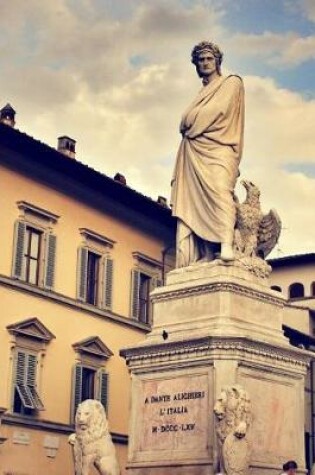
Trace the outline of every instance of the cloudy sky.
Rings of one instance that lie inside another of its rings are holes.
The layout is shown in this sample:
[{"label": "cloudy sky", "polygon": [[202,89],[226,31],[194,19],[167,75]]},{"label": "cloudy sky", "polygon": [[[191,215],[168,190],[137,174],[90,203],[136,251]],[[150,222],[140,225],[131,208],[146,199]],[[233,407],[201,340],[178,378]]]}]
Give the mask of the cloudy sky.
[{"label": "cloudy sky", "polygon": [[[236,72],[244,78],[246,93],[246,115],[245,148],[241,166],[241,175],[257,183],[262,191],[262,203],[265,211],[275,207],[281,216],[284,228],[275,256],[315,251],[315,36],[315,0],[45,0],[0,0],[0,76],[1,106],[10,102],[17,112],[17,128],[55,148],[59,135],[68,135],[77,140],[77,159],[110,176],[119,171],[125,175],[129,186],[155,199],[160,195],[169,197],[171,176],[179,141],[178,125],[182,112],[200,88],[200,82],[190,61],[190,53],[193,46],[202,40],[209,39],[219,44],[224,52],[223,74]],[[238,188],[240,199],[244,197],[242,189]]]}]

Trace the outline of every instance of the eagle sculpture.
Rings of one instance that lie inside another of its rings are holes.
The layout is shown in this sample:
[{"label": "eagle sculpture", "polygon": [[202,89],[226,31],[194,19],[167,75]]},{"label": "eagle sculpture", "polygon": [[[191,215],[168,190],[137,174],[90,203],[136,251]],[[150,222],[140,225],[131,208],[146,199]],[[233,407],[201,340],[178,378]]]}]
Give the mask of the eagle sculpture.
[{"label": "eagle sculpture", "polygon": [[236,198],[236,224],[234,236],[234,247],[235,253],[239,258],[246,257],[254,258],[259,257],[265,259],[275,246],[279,238],[281,230],[281,221],[276,211],[272,208],[267,214],[263,214],[260,203],[260,190],[255,184],[247,180],[242,180],[241,183],[246,190],[246,197],[244,202],[240,204]]}]

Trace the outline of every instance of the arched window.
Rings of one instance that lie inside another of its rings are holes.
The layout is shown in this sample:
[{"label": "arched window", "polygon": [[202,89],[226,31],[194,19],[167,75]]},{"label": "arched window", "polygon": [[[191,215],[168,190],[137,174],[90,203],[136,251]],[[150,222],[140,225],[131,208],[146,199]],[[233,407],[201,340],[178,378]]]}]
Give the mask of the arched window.
[{"label": "arched window", "polygon": [[305,296],[304,288],[303,284],[299,283],[294,283],[290,285],[289,290],[289,298],[300,298]]},{"label": "arched window", "polygon": [[282,288],[280,286],[274,285],[270,287],[272,288],[270,289],[280,292],[282,292]]},{"label": "arched window", "polygon": [[315,282],[312,282],[311,285],[311,296],[315,296]]}]

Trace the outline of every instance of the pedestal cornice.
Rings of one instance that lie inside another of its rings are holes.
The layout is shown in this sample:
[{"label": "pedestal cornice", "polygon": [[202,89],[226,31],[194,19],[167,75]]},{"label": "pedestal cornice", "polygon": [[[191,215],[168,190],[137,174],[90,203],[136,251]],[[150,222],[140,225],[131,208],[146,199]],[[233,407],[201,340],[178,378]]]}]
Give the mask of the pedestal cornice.
[{"label": "pedestal cornice", "polygon": [[311,357],[310,352],[289,346],[287,347],[282,347],[259,341],[254,341],[247,338],[239,337],[225,337],[217,338],[209,336],[200,338],[181,341],[175,341],[149,345],[145,344],[132,348],[125,348],[120,351],[120,355],[125,358],[128,366],[134,370],[145,371],[148,366],[152,371],[152,366],[167,366],[175,363],[179,366],[191,365],[193,361],[199,364],[203,361],[208,364],[215,360],[221,359],[225,359],[229,360],[234,359],[247,364],[251,364],[259,365],[260,362],[270,367],[270,371],[276,367],[280,370],[282,365],[294,372],[305,374]]}]

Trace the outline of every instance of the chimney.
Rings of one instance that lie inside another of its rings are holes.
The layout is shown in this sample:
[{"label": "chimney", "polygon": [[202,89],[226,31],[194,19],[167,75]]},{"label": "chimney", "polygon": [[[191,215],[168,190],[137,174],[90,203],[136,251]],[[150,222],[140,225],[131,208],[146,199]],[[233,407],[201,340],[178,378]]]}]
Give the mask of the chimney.
[{"label": "chimney", "polygon": [[158,196],[157,203],[161,205],[163,207],[168,208],[167,198],[166,200],[166,198],[162,196]]},{"label": "chimney", "polygon": [[76,144],[75,140],[67,136],[63,136],[58,138],[58,146],[57,150],[67,156],[74,159],[76,154],[75,148]]},{"label": "chimney", "polygon": [[15,123],[15,116],[16,112],[15,111],[9,103],[7,105],[3,107],[0,111],[0,123],[6,124],[7,125],[11,127],[14,127]]},{"label": "chimney", "polygon": [[123,185],[127,185],[127,182],[125,176],[119,173],[116,173],[115,177],[114,175],[114,180],[118,182]]}]

